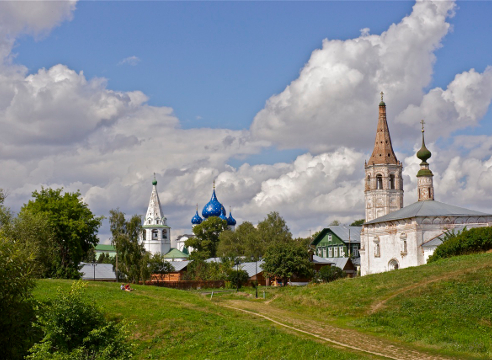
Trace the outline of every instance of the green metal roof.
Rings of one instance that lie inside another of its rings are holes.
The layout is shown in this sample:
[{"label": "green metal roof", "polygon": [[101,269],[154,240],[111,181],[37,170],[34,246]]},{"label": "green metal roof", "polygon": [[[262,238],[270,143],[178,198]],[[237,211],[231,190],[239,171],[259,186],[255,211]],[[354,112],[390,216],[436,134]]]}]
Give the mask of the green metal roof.
[{"label": "green metal roof", "polygon": [[102,251],[106,252],[111,251],[115,252],[116,250],[114,246],[112,245],[103,244],[99,244],[95,246],[95,250],[98,251]]},{"label": "green metal roof", "polygon": [[173,248],[171,248],[171,249],[168,253],[164,255],[164,258],[168,259],[171,258],[187,258],[190,256],[186,254],[177,249]]},{"label": "green metal roof", "polygon": [[165,225],[159,225],[156,224],[152,225],[144,225],[141,227],[146,229],[149,228],[170,228],[169,226]]}]

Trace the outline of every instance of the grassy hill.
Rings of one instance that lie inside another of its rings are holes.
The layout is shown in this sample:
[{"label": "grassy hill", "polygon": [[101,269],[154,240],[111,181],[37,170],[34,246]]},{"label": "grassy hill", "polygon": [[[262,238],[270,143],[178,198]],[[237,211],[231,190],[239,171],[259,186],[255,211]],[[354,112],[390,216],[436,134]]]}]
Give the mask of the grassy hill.
[{"label": "grassy hill", "polygon": [[[276,326],[266,320],[223,307],[231,304],[276,318],[284,323],[303,325],[309,323],[310,329],[341,329],[356,330],[356,337],[379,338],[390,344],[457,359],[492,359],[492,253],[456,257],[423,266],[300,288],[288,287],[279,289],[267,288],[267,300],[254,300],[251,287],[238,294],[217,294],[212,300],[198,293],[146,286],[136,286],[137,291],[130,293],[122,292],[116,283],[90,283],[87,292],[109,317],[134,321],[134,337],[138,358],[290,359],[299,358],[354,359],[379,358],[374,356],[338,347],[334,348],[309,336]],[[58,286],[69,289],[71,281],[41,280],[35,291],[35,297],[40,300],[50,300]]]},{"label": "grassy hill", "polygon": [[[120,290],[118,283],[90,282],[86,292],[87,296],[99,306],[112,319],[124,319],[134,322],[132,339],[136,346],[136,354],[138,359],[180,359],[184,358],[203,359],[313,359],[317,358],[346,360],[351,359],[371,359],[378,358],[355,352],[349,352],[329,347],[311,338],[280,329],[267,321],[219,306],[199,293],[147,286],[134,286],[136,291],[129,293]],[[34,293],[37,300],[48,301],[56,294],[57,287],[69,291],[72,282],[65,280],[39,280]]]},{"label": "grassy hill", "polygon": [[343,327],[357,329],[363,332],[401,342],[431,351],[460,358],[492,358],[492,253],[455,257],[422,266],[352,279],[344,279],[331,283],[298,288],[287,288],[276,290],[275,298],[268,306],[289,311],[298,318],[313,319]]}]

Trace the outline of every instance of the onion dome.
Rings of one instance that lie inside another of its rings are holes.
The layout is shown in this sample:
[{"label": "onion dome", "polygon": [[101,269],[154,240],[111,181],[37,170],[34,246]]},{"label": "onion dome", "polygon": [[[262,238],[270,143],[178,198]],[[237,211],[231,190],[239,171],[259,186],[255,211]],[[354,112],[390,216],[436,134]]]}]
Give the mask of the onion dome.
[{"label": "onion dome", "polygon": [[227,225],[230,226],[235,226],[236,224],[236,220],[232,217],[232,213],[230,209],[229,216],[227,219]]},{"label": "onion dome", "polygon": [[417,152],[417,156],[423,163],[427,163],[427,161],[431,156],[431,152],[426,148],[424,138],[424,131],[422,128],[422,144],[421,149]]},{"label": "onion dome", "polygon": [[155,172],[154,175],[154,180],[152,181],[152,185],[155,186],[157,185],[157,181],[155,176]]},{"label": "onion dome", "polygon": [[226,214],[224,206],[219,202],[216,196],[215,189],[215,181],[212,195],[211,199],[204,207],[202,211],[202,216],[205,218],[212,217],[210,216],[215,216],[219,217],[223,211],[225,217]]},{"label": "onion dome", "polygon": [[380,96],[381,94],[381,103],[380,101],[379,106],[385,106],[385,104],[383,100],[383,96],[384,94],[381,90]]},{"label": "onion dome", "polygon": [[224,207],[222,206],[221,210],[221,214],[220,214],[219,218],[227,222],[228,220],[226,216]]},{"label": "onion dome", "polygon": [[191,219],[191,223],[194,225],[198,225],[202,223],[203,219],[199,216],[198,211],[198,206],[197,204],[197,209],[195,214],[193,218]]}]

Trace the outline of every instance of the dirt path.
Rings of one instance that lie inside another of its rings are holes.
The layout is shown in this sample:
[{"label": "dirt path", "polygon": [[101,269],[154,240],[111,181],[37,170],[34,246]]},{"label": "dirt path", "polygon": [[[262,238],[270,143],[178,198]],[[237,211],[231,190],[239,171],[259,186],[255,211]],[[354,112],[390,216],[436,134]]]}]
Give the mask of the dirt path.
[{"label": "dirt path", "polygon": [[381,339],[349,329],[340,328],[315,319],[310,319],[299,314],[276,308],[264,303],[238,300],[231,300],[223,302],[216,303],[220,306],[222,306],[265,319],[275,324],[296,332],[308,335],[337,346],[364,353],[389,359],[408,360],[439,360],[450,359],[438,355],[434,355],[408,348],[399,343],[395,343]]}]

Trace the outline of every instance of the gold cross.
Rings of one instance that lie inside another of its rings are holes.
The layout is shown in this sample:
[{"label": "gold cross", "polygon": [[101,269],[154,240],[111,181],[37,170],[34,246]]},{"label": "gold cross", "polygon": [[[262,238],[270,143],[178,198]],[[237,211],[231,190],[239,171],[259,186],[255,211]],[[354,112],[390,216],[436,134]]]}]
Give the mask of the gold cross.
[{"label": "gold cross", "polygon": [[422,119],[420,123],[422,124],[422,132],[424,132],[424,125],[425,123],[423,119]]},{"label": "gold cross", "polygon": [[384,94],[381,90],[380,96],[381,94],[381,101],[383,101],[383,96]]},{"label": "gold cross", "polygon": [[215,189],[215,179],[213,182],[213,189]]}]

